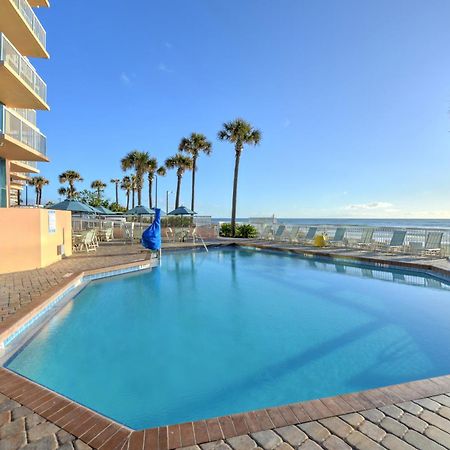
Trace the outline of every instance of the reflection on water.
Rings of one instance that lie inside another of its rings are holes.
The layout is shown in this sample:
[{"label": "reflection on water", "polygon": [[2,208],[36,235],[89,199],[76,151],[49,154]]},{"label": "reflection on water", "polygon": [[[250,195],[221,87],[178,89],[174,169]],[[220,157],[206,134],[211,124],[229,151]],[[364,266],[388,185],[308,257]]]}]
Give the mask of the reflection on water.
[{"label": "reflection on water", "polygon": [[65,395],[135,428],[172,424],[359,390],[450,373],[450,360],[446,343],[450,341],[450,305],[449,284],[422,273],[363,264],[279,253],[230,248],[210,251],[164,253],[160,267],[146,273],[131,274],[92,283],[15,357],[8,362],[8,367]]}]

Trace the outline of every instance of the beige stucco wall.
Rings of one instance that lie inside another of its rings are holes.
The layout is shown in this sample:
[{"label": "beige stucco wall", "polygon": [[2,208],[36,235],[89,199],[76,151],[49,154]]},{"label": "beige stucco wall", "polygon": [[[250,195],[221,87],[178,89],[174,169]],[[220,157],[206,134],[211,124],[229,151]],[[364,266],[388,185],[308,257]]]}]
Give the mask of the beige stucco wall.
[{"label": "beige stucco wall", "polygon": [[71,213],[64,211],[55,211],[56,223],[56,229],[54,233],[49,232],[49,210],[33,208],[0,208],[0,273],[8,273],[45,267],[61,259],[61,256],[57,254],[57,246],[64,243],[65,255],[70,256],[72,252],[71,234],[72,236]]}]

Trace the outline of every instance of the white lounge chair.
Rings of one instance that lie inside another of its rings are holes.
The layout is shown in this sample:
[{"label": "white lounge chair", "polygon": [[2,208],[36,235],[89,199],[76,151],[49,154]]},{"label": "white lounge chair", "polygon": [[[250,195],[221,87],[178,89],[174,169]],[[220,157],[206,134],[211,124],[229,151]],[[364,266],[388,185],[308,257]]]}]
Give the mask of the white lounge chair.
[{"label": "white lounge chair", "polygon": [[346,228],[340,227],[336,229],[334,237],[329,242],[330,244],[334,246],[338,246],[345,245],[346,243],[345,236],[346,232]]},{"label": "white lounge chair", "polygon": [[286,229],[286,226],[284,225],[279,225],[276,231],[273,235],[273,239],[271,240],[277,241],[281,241]]},{"label": "white lounge chair", "polygon": [[429,232],[427,235],[424,249],[422,254],[426,256],[440,256],[442,251],[441,246],[443,236],[443,232],[439,232],[433,231],[435,232]]}]

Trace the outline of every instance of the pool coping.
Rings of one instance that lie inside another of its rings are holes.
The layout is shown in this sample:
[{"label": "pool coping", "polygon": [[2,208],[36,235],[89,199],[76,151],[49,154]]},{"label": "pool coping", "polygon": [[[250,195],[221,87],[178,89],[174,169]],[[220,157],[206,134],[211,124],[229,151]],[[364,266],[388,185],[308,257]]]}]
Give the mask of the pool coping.
[{"label": "pool coping", "polygon": [[[130,450],[170,450],[225,439],[250,433],[332,417],[341,414],[351,413],[407,401],[420,399],[450,392],[450,374],[431,378],[357,392],[240,413],[202,420],[138,430],[134,430],[70,399],[38,384],[4,367],[0,367],[0,392],[28,408],[94,448],[103,450],[128,448]],[[4,342],[4,336],[10,332],[14,333],[53,302],[81,284],[85,277],[87,282],[97,278],[130,272],[119,272],[126,269],[145,270],[153,266],[147,259],[133,262],[69,275],[65,284],[49,291],[31,305],[24,307],[15,315],[0,324],[0,342]],[[351,260],[357,262],[364,262],[382,267],[399,267],[416,269],[431,275],[436,275],[450,279],[450,271],[427,264],[415,262],[381,260],[361,255],[357,256],[337,255],[321,250],[275,246],[269,246],[256,242],[226,242],[222,244],[212,243],[211,247],[239,246],[286,252],[307,256],[320,256],[336,260]],[[190,250],[194,248],[184,248],[173,251]]]}]

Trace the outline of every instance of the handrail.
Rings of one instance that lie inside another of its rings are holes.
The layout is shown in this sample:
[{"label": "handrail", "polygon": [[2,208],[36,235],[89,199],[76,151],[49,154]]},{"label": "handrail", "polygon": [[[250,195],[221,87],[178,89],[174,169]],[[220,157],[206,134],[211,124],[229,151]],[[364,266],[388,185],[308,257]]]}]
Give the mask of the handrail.
[{"label": "handrail", "polygon": [[27,0],[12,0],[12,1],[21,15],[30,27],[37,38],[44,48],[46,47],[46,32],[32,8],[29,4]]},{"label": "handrail", "polygon": [[12,111],[8,108],[0,104],[0,133],[7,135],[19,141],[46,156],[46,137],[36,128],[31,126],[17,114]]},{"label": "handrail", "polygon": [[311,224],[284,224],[280,221],[275,224],[271,224],[251,223],[258,231],[259,237],[263,239],[269,236],[269,240],[274,240],[273,236],[280,226],[285,226],[285,230],[276,239],[287,242],[295,242],[297,238],[292,235],[296,232],[302,241],[311,227],[317,227],[316,235],[325,234],[332,240],[335,233],[338,228],[345,228],[345,237],[342,241],[342,246],[350,246],[360,243],[365,230],[369,229],[374,230],[371,239],[371,243],[383,246],[389,245],[394,231],[402,230],[406,232],[404,242],[402,246],[406,253],[415,253],[426,250],[425,248],[427,237],[431,232],[438,232],[442,233],[442,239],[440,244],[441,256],[450,256],[450,228],[444,228],[406,227],[371,226],[320,224],[315,225]]},{"label": "handrail", "polygon": [[4,63],[19,76],[19,78],[27,84],[34,92],[37,96],[45,102],[47,101],[47,88],[46,84],[38,74],[36,70],[26,58],[22,56],[19,52],[3,33],[0,33],[0,61]]}]

